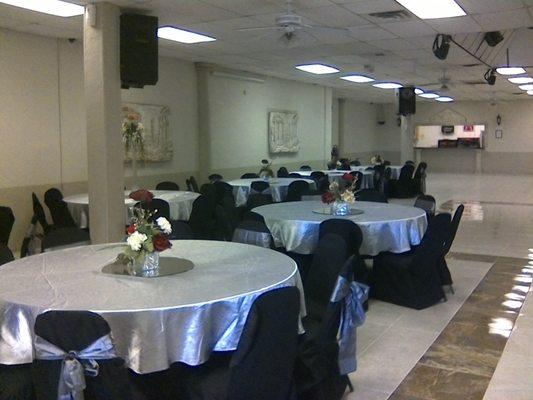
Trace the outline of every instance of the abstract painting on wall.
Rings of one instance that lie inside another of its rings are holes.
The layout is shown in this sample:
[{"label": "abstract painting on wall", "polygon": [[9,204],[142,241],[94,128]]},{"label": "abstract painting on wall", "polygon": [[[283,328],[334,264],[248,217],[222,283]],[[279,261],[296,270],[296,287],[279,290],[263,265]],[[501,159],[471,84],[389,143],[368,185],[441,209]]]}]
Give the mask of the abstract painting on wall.
[{"label": "abstract painting on wall", "polygon": [[[144,128],[144,132],[143,151],[137,159],[147,162],[158,162],[171,160],[173,156],[173,145],[169,130],[169,124],[168,120],[169,110],[167,106],[140,104],[132,103],[122,103],[122,114],[124,118],[132,114],[136,115]],[[131,162],[132,158],[131,151],[125,151],[125,162]]]},{"label": "abstract painting on wall", "polygon": [[268,115],[268,125],[269,147],[270,153],[294,153],[299,151],[299,142],[297,129],[298,115],[296,111],[270,111]]}]

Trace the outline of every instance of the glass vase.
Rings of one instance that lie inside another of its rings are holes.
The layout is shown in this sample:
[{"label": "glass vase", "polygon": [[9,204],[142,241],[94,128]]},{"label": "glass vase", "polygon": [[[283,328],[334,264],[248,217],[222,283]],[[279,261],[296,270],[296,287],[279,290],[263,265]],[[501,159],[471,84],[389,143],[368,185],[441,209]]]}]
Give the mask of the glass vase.
[{"label": "glass vase", "polygon": [[331,208],[331,211],[332,215],[337,216],[345,216],[349,214],[350,212],[350,208],[349,203],[348,203],[344,201],[339,201],[339,200],[334,202]]},{"label": "glass vase", "polygon": [[155,251],[154,252],[146,253],[134,259],[132,264],[132,269],[133,275],[138,276],[148,277],[157,276],[159,272],[159,252]]}]

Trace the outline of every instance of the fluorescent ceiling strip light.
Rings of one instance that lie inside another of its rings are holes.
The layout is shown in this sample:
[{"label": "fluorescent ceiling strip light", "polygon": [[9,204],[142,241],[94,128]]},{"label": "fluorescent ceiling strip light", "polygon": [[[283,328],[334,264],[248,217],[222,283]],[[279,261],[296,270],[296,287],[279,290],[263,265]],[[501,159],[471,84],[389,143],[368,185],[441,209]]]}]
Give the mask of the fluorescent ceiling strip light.
[{"label": "fluorescent ceiling strip light", "polygon": [[30,10],[53,15],[63,17],[69,17],[83,15],[85,8],[82,6],[64,1],[56,0],[0,0],[1,3]]},{"label": "fluorescent ceiling strip light", "polygon": [[518,87],[522,90],[526,91],[533,90],[533,84],[527,84],[525,85],[521,85]]},{"label": "fluorescent ceiling strip light", "polygon": [[453,98],[445,96],[441,97],[439,97],[435,99],[436,101],[443,102],[453,102],[454,100]]},{"label": "fluorescent ceiling strip light", "polygon": [[438,94],[434,93],[424,93],[419,95],[420,97],[430,99],[435,99],[441,97]]},{"label": "fluorescent ceiling strip light", "polygon": [[533,78],[529,77],[511,77],[513,78],[508,78],[508,81],[515,84],[526,84],[533,83]]},{"label": "fluorescent ceiling strip light", "polygon": [[521,67],[512,67],[506,66],[508,67],[500,67],[495,70],[501,75],[518,75],[526,73],[525,69]]},{"label": "fluorescent ceiling strip light", "polygon": [[401,84],[393,82],[383,82],[379,83],[373,84],[373,86],[378,88],[385,89],[394,89],[401,88],[402,86]]},{"label": "fluorescent ceiling strip light", "polygon": [[395,0],[421,19],[429,19],[446,18],[462,16],[466,15],[465,11],[453,0]]},{"label": "fluorescent ceiling strip light", "polygon": [[355,74],[351,75],[349,75],[341,77],[341,79],[352,82],[357,83],[366,83],[376,81],[372,78],[367,76]]},{"label": "fluorescent ceiling strip light", "polygon": [[339,69],[323,64],[305,64],[301,65],[298,65],[294,67],[297,69],[306,72],[314,74],[322,75],[323,74],[331,74],[339,72]]},{"label": "fluorescent ceiling strip light", "polygon": [[201,34],[177,28],[168,26],[158,28],[158,37],[169,40],[187,44],[216,41],[216,38]]},{"label": "fluorescent ceiling strip light", "polygon": [[424,92],[423,90],[419,88],[415,88],[414,91],[416,95],[420,95],[425,93]]}]

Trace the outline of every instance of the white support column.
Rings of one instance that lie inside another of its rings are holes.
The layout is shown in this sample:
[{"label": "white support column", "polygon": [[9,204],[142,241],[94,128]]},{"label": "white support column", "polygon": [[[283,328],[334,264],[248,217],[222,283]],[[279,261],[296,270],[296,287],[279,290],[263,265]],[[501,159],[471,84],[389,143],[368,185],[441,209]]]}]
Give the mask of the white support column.
[{"label": "white support column", "polygon": [[93,243],[119,242],[124,234],[124,182],[123,149],[121,138],[121,95],[119,42],[120,38],[119,23],[120,10],[116,5],[104,2],[87,5],[84,21],[84,63],[87,124],[88,176],[90,207],[89,211],[91,238]]},{"label": "white support column", "polygon": [[401,116],[401,159],[402,165],[405,161],[410,160],[414,161],[414,149],[413,145],[414,133],[414,127],[413,118],[412,114],[407,116]]}]

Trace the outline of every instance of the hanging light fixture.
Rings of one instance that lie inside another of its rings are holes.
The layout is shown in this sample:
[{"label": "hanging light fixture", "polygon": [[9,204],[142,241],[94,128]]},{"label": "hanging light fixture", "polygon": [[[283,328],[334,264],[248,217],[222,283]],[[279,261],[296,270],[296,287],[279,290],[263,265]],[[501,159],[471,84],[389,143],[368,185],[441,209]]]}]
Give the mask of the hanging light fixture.
[{"label": "hanging light fixture", "polygon": [[493,68],[487,70],[484,76],[484,78],[488,84],[492,86],[495,85],[496,79],[496,70]]},{"label": "hanging light fixture", "polygon": [[509,55],[509,49],[507,49],[506,54],[507,62],[506,66],[504,66],[496,68],[496,71],[501,75],[509,76],[516,75],[525,74],[526,72],[524,68],[520,66],[510,66]]}]

